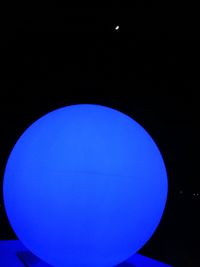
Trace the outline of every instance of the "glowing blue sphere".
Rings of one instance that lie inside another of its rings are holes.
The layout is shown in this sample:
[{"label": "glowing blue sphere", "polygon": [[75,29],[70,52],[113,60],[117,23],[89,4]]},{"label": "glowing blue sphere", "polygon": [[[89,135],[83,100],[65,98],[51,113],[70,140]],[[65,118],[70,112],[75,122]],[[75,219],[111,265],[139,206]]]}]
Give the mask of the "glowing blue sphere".
[{"label": "glowing blue sphere", "polygon": [[162,157],[155,143],[146,131],[136,122],[125,114],[107,107],[97,105],[84,104],[65,107],[49,113],[38,120],[29,127],[20,138],[12,150],[6,166],[4,180],[4,199],[6,211],[12,227],[19,238],[28,249],[45,261],[54,266],[101,267],[107,267],[115,265],[125,260],[135,253],[149,240],[159,223],[163,213],[167,197],[167,175]]}]

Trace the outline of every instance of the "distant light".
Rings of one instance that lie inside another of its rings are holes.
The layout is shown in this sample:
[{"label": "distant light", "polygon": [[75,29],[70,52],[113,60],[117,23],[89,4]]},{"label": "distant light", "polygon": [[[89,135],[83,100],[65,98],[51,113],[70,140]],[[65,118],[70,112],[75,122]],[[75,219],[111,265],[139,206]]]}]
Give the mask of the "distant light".
[{"label": "distant light", "polygon": [[180,190],[179,193],[182,194],[183,194],[183,190]]},{"label": "distant light", "polygon": [[194,196],[197,194],[193,193],[193,197]]},{"label": "distant light", "polygon": [[116,31],[118,31],[120,27],[119,26],[118,24],[115,28]]},{"label": "distant light", "polygon": [[199,196],[199,193],[195,194],[198,196]]}]

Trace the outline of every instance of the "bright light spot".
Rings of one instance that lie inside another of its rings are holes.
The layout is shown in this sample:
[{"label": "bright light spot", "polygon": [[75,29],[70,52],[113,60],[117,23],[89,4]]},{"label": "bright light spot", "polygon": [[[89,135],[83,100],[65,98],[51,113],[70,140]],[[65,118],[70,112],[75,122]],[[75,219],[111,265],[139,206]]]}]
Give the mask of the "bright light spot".
[{"label": "bright light spot", "polygon": [[118,24],[115,28],[115,30],[120,30],[118,29],[120,28]]}]

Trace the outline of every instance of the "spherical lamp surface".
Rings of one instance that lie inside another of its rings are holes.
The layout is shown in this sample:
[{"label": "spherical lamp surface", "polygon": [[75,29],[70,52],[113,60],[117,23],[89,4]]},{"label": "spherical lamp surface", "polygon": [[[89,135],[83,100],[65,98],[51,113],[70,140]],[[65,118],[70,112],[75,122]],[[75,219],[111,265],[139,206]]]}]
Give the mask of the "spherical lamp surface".
[{"label": "spherical lamp surface", "polygon": [[124,261],[135,253],[150,239],[161,219],[167,199],[167,174],[161,154],[155,143],[148,133],[135,121],[119,111],[104,106],[89,104],[81,104],[64,107],[51,112],[42,117],[30,126],[21,136],[12,150],[7,163],[4,176],[4,201],[7,214],[12,227],[19,238],[28,249],[42,259],[53,266],[100,267],[111,267]]}]

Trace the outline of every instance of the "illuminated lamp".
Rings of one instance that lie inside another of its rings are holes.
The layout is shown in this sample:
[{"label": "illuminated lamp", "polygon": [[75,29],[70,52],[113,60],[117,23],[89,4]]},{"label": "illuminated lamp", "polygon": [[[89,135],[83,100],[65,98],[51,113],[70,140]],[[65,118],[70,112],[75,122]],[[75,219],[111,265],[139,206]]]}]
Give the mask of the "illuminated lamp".
[{"label": "illuminated lamp", "polygon": [[81,104],[64,107],[51,112],[42,117],[30,126],[21,136],[14,147],[10,155],[6,166],[4,178],[4,201],[7,214],[11,225],[16,234],[25,246],[34,254],[46,262],[54,266],[103,267],[111,267],[124,261],[134,254],[151,238],[161,219],[167,199],[167,176],[165,166],[160,151],[151,137],[140,124],[121,112],[104,106],[89,104]]}]

